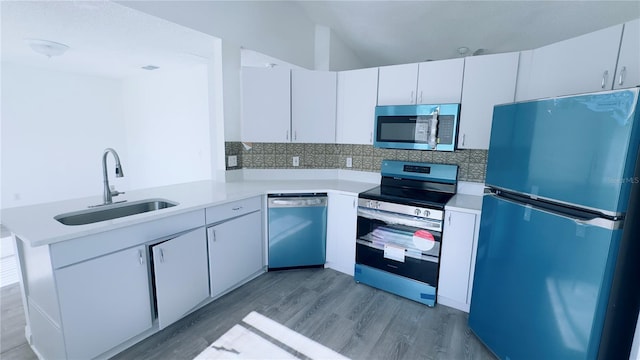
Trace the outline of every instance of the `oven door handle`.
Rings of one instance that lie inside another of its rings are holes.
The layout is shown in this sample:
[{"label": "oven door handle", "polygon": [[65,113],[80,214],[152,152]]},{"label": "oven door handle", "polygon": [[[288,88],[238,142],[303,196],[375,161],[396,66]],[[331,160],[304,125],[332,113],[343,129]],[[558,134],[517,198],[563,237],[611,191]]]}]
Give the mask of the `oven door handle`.
[{"label": "oven door handle", "polygon": [[406,225],[415,227],[420,228],[430,228],[434,226],[433,221],[427,220],[417,217],[401,214],[394,213],[390,213],[385,211],[363,208],[359,207],[357,212],[358,216],[366,218],[371,219],[379,220],[389,224],[395,224]]}]

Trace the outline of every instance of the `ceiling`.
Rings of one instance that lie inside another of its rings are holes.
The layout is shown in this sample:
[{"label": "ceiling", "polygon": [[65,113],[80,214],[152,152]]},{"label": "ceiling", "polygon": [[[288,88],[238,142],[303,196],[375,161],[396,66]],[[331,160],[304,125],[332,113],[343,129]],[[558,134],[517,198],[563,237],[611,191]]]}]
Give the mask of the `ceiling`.
[{"label": "ceiling", "polygon": [[[465,55],[476,53],[497,53],[530,49],[640,17],[640,1],[373,1],[288,1],[283,4],[298,7],[300,15],[308,17],[312,23],[326,26],[352,50],[366,67],[459,57],[458,48],[463,46],[469,49]],[[124,77],[141,73],[141,66],[152,65],[168,68],[209,61],[213,54],[215,37],[109,1],[3,1],[1,3],[2,17],[2,60],[35,66],[114,77]],[[71,48],[64,56],[50,58],[33,52],[25,42],[24,38],[42,38],[66,44]],[[270,3],[283,5],[282,1],[266,1]]]},{"label": "ceiling", "polygon": [[[177,68],[207,62],[213,55],[215,38],[187,28],[108,1],[9,1],[1,0],[2,61],[11,62],[43,68],[115,78],[122,78],[143,73],[142,66],[153,65],[164,69]],[[32,51],[25,40],[34,38],[55,41],[69,46],[69,50],[62,56],[47,57]]]},{"label": "ceiling", "polygon": [[607,27],[640,17],[640,1],[422,1],[297,1],[311,20],[317,24],[327,26],[350,47],[367,66],[374,66],[436,60],[459,57],[458,48],[465,46],[470,50],[464,55],[471,55],[475,52],[489,54],[531,49]]}]

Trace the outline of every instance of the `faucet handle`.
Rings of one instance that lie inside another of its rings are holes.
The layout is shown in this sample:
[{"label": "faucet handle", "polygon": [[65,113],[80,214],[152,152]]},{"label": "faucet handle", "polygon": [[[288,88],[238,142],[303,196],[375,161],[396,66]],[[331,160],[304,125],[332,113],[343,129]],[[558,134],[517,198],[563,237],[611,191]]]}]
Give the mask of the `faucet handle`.
[{"label": "faucet handle", "polygon": [[124,190],[123,192],[119,191],[116,190],[114,185],[110,185],[110,192],[112,197],[115,196],[117,196],[121,194],[125,194]]}]

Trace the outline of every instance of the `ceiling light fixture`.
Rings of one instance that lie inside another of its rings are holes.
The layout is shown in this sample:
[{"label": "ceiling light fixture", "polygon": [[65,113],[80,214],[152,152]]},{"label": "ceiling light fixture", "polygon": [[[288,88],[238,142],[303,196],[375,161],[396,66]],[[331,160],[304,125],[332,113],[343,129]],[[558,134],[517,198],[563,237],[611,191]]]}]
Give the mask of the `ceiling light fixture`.
[{"label": "ceiling light fixture", "polygon": [[24,39],[33,51],[39,54],[44,55],[50,58],[53,56],[59,56],[64,54],[69,48],[67,45],[47,40],[39,39]]},{"label": "ceiling light fixture", "polygon": [[469,49],[468,47],[464,46],[457,48],[457,53],[458,51],[459,55],[463,56],[468,53]]}]

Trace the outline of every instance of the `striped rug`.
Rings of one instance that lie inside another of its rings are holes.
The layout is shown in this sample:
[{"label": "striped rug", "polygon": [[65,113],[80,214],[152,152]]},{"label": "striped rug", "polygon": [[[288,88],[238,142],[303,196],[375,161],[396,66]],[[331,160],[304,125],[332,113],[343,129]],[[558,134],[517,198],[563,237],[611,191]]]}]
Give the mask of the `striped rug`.
[{"label": "striped rug", "polygon": [[251,312],[241,321],[245,324],[237,324],[209,346],[194,359],[200,360],[209,359],[318,359],[348,359],[340,354],[256,312]]}]

